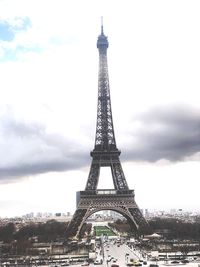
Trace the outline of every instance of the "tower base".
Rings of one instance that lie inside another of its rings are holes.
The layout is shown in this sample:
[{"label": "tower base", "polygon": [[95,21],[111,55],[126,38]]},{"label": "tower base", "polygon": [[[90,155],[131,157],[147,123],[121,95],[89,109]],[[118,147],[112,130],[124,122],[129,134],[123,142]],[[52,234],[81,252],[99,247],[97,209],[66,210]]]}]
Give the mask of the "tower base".
[{"label": "tower base", "polygon": [[136,231],[140,230],[141,232],[146,230],[148,228],[148,224],[141,212],[135,201],[134,196],[134,190],[112,190],[107,189],[103,190],[99,190],[91,191],[87,190],[78,192],[79,199],[76,211],[71,221],[68,226],[67,231],[67,237],[73,237],[78,238],[82,227],[87,218],[92,215],[92,214],[102,210],[112,210],[117,212],[124,216]]}]

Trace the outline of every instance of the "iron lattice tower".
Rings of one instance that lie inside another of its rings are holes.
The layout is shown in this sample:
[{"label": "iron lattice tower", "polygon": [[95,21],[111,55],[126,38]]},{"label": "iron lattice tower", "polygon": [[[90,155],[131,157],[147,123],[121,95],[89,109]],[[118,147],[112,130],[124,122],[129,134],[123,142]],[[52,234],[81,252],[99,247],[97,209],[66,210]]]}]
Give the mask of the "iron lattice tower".
[{"label": "iron lattice tower", "polygon": [[[97,117],[95,143],[94,149],[91,152],[92,161],[88,178],[85,189],[84,191],[77,192],[77,209],[67,229],[67,237],[78,237],[83,224],[89,216],[98,211],[103,210],[113,210],[122,214],[131,224],[135,230],[143,229],[147,227],[148,225],[136,203],[134,197],[134,190],[129,190],[121,164],[119,157],[121,152],[117,149],[113,124],[110,93],[107,59],[108,40],[104,33],[102,23],[101,28],[101,33],[98,37],[97,43],[97,47],[99,51],[99,63],[98,86],[98,94]],[[105,190],[97,190],[100,173],[100,168],[107,166],[111,168],[112,177],[114,186],[114,190],[107,189]]]}]

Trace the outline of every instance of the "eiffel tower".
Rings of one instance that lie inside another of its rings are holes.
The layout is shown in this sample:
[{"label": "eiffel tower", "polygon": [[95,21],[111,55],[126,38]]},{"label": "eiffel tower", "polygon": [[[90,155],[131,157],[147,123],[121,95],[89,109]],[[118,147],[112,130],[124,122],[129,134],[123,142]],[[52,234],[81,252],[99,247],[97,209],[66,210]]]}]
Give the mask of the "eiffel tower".
[{"label": "eiffel tower", "polygon": [[[107,54],[108,42],[107,38],[104,34],[103,27],[103,23],[101,23],[101,33],[98,37],[97,43],[97,47],[99,51],[99,63],[98,86],[98,94],[97,117],[96,130],[95,145],[93,150],[90,154],[92,158],[92,161],[88,178],[85,189],[84,191],[77,192],[77,208],[72,219],[67,228],[67,237],[73,237],[78,238],[82,227],[87,218],[94,213],[103,210],[112,210],[117,212],[124,216],[129,222],[135,231],[147,228],[148,224],[142,214],[134,199],[134,190],[130,190],[126,181],[119,157],[121,152],[117,148],[115,139],[112,115],[111,104],[109,81],[107,61]],[[114,189],[97,189],[100,173],[100,167],[110,167],[114,186]]]}]

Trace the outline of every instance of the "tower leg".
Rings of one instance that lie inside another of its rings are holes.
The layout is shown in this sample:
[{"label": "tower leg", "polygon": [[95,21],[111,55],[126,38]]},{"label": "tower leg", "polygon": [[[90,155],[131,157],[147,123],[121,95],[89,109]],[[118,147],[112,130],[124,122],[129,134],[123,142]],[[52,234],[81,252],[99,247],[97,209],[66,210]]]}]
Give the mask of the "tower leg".
[{"label": "tower leg", "polygon": [[146,220],[143,216],[143,215],[139,208],[137,207],[135,208],[129,208],[129,211],[132,216],[138,227],[137,228],[138,231],[142,233],[148,233],[149,231],[149,225]]},{"label": "tower leg", "polygon": [[85,215],[87,211],[87,209],[80,209],[78,208],[73,216],[73,217],[69,224],[67,228],[66,235],[67,238],[73,237],[78,238],[79,233],[85,220]]}]

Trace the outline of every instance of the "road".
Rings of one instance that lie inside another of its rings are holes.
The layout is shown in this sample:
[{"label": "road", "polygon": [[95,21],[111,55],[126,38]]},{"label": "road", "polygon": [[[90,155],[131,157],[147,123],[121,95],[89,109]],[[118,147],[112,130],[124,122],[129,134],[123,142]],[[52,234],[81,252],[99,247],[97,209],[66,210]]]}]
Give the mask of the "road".
[{"label": "road", "polygon": [[[142,258],[140,251],[132,249],[130,249],[126,244],[122,244],[120,245],[114,244],[112,241],[108,243],[103,245],[103,252],[101,248],[96,250],[97,256],[97,260],[103,260],[102,264],[97,265],[93,263],[92,263],[87,267],[112,267],[113,263],[119,265],[119,267],[127,267],[127,262],[130,262],[130,259],[133,259],[133,261],[145,260],[146,262],[146,259]],[[141,262],[142,267],[150,267],[150,264],[158,265],[160,267],[200,267],[200,262],[192,262],[185,264],[177,263],[179,264],[167,264],[162,261],[147,261],[145,265]],[[79,267],[83,267],[82,264],[78,263],[80,264],[74,264],[69,266]],[[55,265],[58,266],[63,266],[61,265]],[[44,266],[46,267],[49,265]]]},{"label": "road", "polygon": [[[117,244],[109,243],[109,244],[104,246],[104,253],[99,254],[97,258],[103,258],[103,264],[99,265],[90,264],[90,267],[98,266],[101,267],[111,267],[114,263],[118,265],[120,266],[118,267],[126,267],[130,259],[137,261],[140,259],[147,260],[143,258],[140,252],[141,251],[134,250],[129,248],[127,245],[123,244],[119,246]],[[167,265],[162,261],[147,261],[147,263],[145,266],[142,262],[142,267],[149,267],[151,263],[152,264],[156,264],[160,267],[188,267],[200,267],[200,262],[192,262],[185,264],[171,264]],[[111,261],[107,261],[112,257],[113,258]]]},{"label": "road", "polygon": [[112,260],[108,262],[108,267],[112,265],[112,263],[115,263],[121,266],[126,266],[126,264],[130,259],[137,260],[138,260],[138,257],[136,253],[130,249],[127,245],[123,244],[119,246],[120,245],[114,244],[110,244],[109,246],[105,246],[104,251],[104,261],[106,264],[108,259],[109,261],[110,257],[114,257],[113,258]]}]

